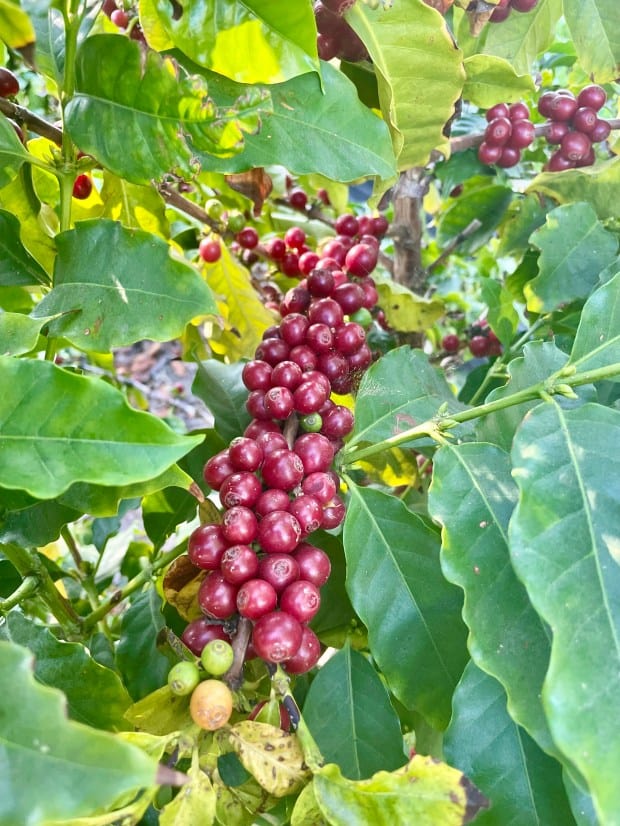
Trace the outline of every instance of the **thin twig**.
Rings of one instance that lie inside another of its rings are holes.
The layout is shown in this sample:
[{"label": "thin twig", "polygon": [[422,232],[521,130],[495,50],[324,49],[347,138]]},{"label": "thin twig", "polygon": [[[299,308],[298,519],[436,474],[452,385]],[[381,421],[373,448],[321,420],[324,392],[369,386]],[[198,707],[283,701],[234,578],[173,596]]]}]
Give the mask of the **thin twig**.
[{"label": "thin twig", "polygon": [[426,271],[430,273],[438,266],[461,244],[470,236],[476,232],[483,225],[479,219],[473,219],[443,250],[439,256],[428,266]]},{"label": "thin twig", "polygon": [[60,146],[62,145],[62,138],[63,134],[62,130],[46,121],[26,108],[0,97],[0,110],[3,114],[17,122],[20,125],[25,125],[32,131],[50,140]]}]

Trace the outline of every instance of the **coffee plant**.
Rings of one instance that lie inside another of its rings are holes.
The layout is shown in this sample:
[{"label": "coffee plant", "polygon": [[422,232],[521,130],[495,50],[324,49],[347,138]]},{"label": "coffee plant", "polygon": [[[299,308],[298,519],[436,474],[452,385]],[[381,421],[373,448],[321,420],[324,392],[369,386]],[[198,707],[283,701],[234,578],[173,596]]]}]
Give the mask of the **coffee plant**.
[{"label": "coffee plant", "polygon": [[[620,704],[620,117],[620,7],[616,0],[237,0],[0,2],[0,712],[4,771],[0,779],[0,826],[458,826],[620,826]],[[162,359],[163,389],[148,378],[152,352]]]}]

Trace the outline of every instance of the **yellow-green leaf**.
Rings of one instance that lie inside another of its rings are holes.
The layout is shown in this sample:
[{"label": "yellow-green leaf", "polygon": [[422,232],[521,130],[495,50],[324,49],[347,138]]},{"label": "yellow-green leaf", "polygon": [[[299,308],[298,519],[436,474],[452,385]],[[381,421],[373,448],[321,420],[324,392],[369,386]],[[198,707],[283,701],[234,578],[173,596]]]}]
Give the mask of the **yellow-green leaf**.
[{"label": "yellow-green leaf", "polygon": [[443,17],[421,0],[401,0],[388,8],[379,7],[373,10],[359,2],[347,13],[347,20],[364,42],[371,56],[377,77],[379,97],[383,116],[390,128],[395,153],[400,169],[426,164],[433,149],[449,155],[449,143],[443,132],[444,126],[454,113],[454,107],[460,96],[465,79],[461,53],[450,34]]},{"label": "yellow-green leaf", "polygon": [[431,757],[417,755],[404,767],[391,773],[380,771],[367,780],[352,781],[343,777],[338,766],[329,763],[314,775],[314,791],[319,807],[332,826],[394,826],[398,824],[414,824],[418,826],[461,826],[470,822],[481,809],[488,807],[488,802],[475,786],[459,771]]},{"label": "yellow-green leaf", "polygon": [[415,332],[427,330],[444,314],[445,308],[442,300],[438,298],[427,299],[414,293],[408,288],[389,279],[376,276],[375,280],[379,297],[379,305],[384,312],[389,325],[399,332]]},{"label": "yellow-green leaf", "polygon": [[561,204],[583,201],[588,202],[596,212],[599,219],[620,218],[620,200],[617,196],[620,185],[620,156],[617,156],[606,162],[598,162],[593,166],[582,169],[569,170],[559,173],[551,172],[539,174],[530,184],[527,191],[548,196]]},{"label": "yellow-green leaf", "polygon": [[9,48],[16,49],[22,49],[35,41],[35,33],[29,17],[17,4],[8,0],[0,0],[0,40],[4,41]]},{"label": "yellow-green leaf", "polygon": [[467,77],[463,90],[463,97],[475,105],[482,108],[490,108],[500,100],[509,103],[521,100],[523,96],[533,92],[535,87],[530,74],[518,74],[510,63],[505,59],[489,55],[476,54],[465,59],[464,64]]},{"label": "yellow-green leaf", "polygon": [[170,688],[166,685],[149,694],[128,708],[124,715],[125,719],[143,732],[153,735],[164,736],[184,728],[192,722],[189,712],[189,697],[173,695]]},{"label": "yellow-green leaf", "polygon": [[265,307],[253,288],[249,271],[229,253],[225,246],[222,246],[222,255],[218,262],[205,266],[206,281],[218,298],[220,309],[228,325],[222,332],[215,328],[209,343],[216,352],[227,355],[232,362],[244,357],[251,357],[260,342],[264,330],[274,322],[274,317]]},{"label": "yellow-green leaf", "polygon": [[198,752],[194,751],[191,766],[187,773],[189,780],[179,791],[175,798],[162,809],[159,819],[160,826],[211,826],[215,820],[216,808],[216,793],[207,774],[200,767],[198,760]]},{"label": "yellow-green leaf", "polygon": [[304,761],[304,756],[296,735],[287,733],[269,724],[246,720],[238,723],[230,730],[229,741],[244,767],[251,773],[263,788],[276,797],[281,797],[298,791],[308,780],[310,776]]}]

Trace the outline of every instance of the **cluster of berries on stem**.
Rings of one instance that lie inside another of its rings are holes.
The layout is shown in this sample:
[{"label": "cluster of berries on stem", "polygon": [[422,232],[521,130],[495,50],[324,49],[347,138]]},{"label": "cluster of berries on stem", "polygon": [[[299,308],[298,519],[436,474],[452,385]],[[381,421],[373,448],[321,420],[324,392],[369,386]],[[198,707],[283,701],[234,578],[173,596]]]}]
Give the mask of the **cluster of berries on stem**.
[{"label": "cluster of berries on stem", "polygon": [[467,344],[462,343],[458,335],[454,333],[450,333],[444,336],[441,343],[442,349],[446,354],[451,355],[458,353],[462,346],[467,346],[474,357],[481,358],[487,356],[499,356],[502,352],[502,347],[499,340],[486,321],[481,320],[470,326],[467,331]]},{"label": "cluster of berries on stem", "polygon": [[[281,322],[266,330],[252,360],[243,365],[242,378],[248,392],[246,407],[253,419],[244,432],[205,464],[203,477],[211,489],[217,490],[224,511],[221,524],[203,524],[192,533],[187,549],[191,562],[208,572],[199,589],[198,603],[205,616],[188,624],[182,639],[198,657],[207,643],[215,639],[230,639],[228,632],[238,616],[252,623],[250,654],[271,663],[282,663],[289,674],[303,674],[315,665],[321,653],[320,642],[308,625],[320,607],[320,589],[330,576],[330,558],[310,541],[315,530],[337,528],[345,517],[345,505],[339,494],[339,479],[333,468],[334,457],[353,427],[353,415],[348,407],[334,402],[330,395],[353,392],[373,358],[360,320],[367,321],[378,297],[371,274],[378,260],[378,241],[374,235],[371,242],[351,243],[340,265],[330,254],[314,255],[314,265],[300,282],[286,292],[279,304]],[[359,232],[358,218],[340,215],[337,229],[349,231],[344,236],[352,240]],[[303,241],[301,228],[291,229],[285,244],[296,250]]]},{"label": "cluster of berries on stem", "polygon": [[503,168],[512,167],[519,163],[521,156],[521,151],[530,145],[535,135],[535,129],[529,118],[529,108],[522,101],[510,105],[500,102],[487,111],[486,118],[488,125],[484,134],[484,139],[478,149],[478,159],[485,164],[494,164]]},{"label": "cluster of berries on stem", "polygon": [[589,166],[595,162],[593,144],[606,140],[612,130],[609,122],[598,117],[598,113],[606,101],[606,91],[596,83],[583,88],[576,98],[569,90],[550,91],[543,94],[539,99],[538,106],[539,113],[548,119],[545,124],[545,136],[548,144],[559,147],[551,156],[545,167],[546,171],[562,171],[568,169]]},{"label": "cluster of berries on stem", "polygon": [[318,32],[317,41],[317,49],[319,57],[323,60],[329,60],[337,58],[351,62],[357,62],[368,59],[368,52],[363,42],[343,17],[346,11],[354,5],[357,0],[317,0],[313,7]]}]

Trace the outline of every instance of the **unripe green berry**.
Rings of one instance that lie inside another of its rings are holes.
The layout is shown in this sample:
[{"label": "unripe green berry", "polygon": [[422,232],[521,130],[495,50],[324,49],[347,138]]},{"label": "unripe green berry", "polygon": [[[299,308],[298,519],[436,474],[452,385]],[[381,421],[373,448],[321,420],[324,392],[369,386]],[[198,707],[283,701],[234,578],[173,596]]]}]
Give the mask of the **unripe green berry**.
[{"label": "unripe green berry", "polygon": [[221,676],[232,666],[234,655],[231,645],[224,640],[214,639],[209,642],[202,651],[201,658],[202,664],[206,671],[214,676]]},{"label": "unripe green berry", "polygon": [[212,220],[216,221],[220,219],[223,213],[224,209],[223,204],[217,199],[213,198],[208,200],[205,204],[205,210],[207,214]]},{"label": "unripe green berry", "polygon": [[323,423],[322,418],[319,413],[313,413],[300,417],[299,422],[301,428],[307,432],[318,432],[321,430]]},{"label": "unripe green berry", "polygon": [[362,307],[350,316],[350,320],[358,324],[366,329],[372,324],[372,316],[369,310],[364,307]]},{"label": "unripe green berry", "polygon": [[228,214],[227,223],[227,227],[231,232],[236,233],[240,232],[244,228],[246,221],[242,213],[238,211],[232,211]]},{"label": "unripe green berry", "polygon": [[168,676],[168,684],[173,694],[180,696],[188,695],[193,691],[200,681],[200,673],[197,666],[194,662],[187,661],[183,661],[174,665],[170,670]]}]

